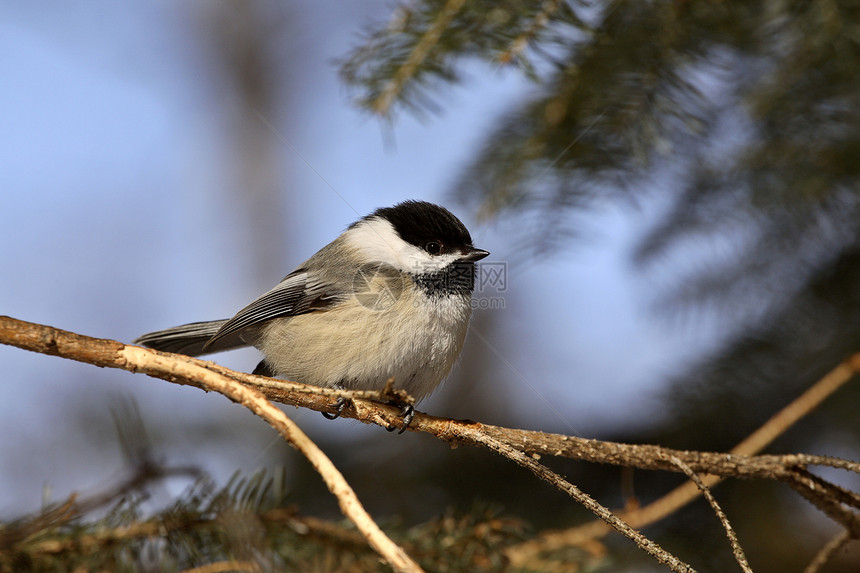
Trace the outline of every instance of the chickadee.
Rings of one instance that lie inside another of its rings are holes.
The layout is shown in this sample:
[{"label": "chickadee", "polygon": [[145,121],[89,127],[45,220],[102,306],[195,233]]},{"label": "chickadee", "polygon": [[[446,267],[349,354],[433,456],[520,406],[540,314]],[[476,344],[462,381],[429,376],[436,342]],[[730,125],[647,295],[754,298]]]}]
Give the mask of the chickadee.
[{"label": "chickadee", "polygon": [[[459,219],[443,207],[420,201],[407,201],[388,208],[381,208],[350,225],[344,232],[289,274],[274,288],[243,308],[231,319],[192,323],[143,335],[133,342],[156,349],[195,356],[247,346],[257,347],[265,357],[253,372],[324,387],[363,390],[381,390],[392,376],[397,386],[419,400],[433,391],[448,374],[461,351],[471,313],[471,296],[474,286],[475,261],[485,258],[490,252],[473,247],[469,232]],[[403,411],[405,429],[413,415],[409,405]],[[341,398],[335,405],[339,414],[347,402]]]}]

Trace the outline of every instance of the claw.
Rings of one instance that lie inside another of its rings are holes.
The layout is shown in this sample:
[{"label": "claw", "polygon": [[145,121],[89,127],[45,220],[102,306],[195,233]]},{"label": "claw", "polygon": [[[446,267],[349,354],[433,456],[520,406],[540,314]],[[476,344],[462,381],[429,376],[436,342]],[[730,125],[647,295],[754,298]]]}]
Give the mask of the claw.
[{"label": "claw", "polygon": [[[400,418],[402,419],[402,426],[397,434],[402,434],[410,425],[414,417],[414,407],[410,404],[405,404],[401,406]],[[398,428],[395,426],[390,426],[385,429],[390,432],[392,432]]]},{"label": "claw", "polygon": [[343,411],[349,403],[348,399],[344,397],[339,397],[333,405],[336,411],[335,413],[321,412],[322,415],[327,419],[332,420],[336,419],[341,416]]}]

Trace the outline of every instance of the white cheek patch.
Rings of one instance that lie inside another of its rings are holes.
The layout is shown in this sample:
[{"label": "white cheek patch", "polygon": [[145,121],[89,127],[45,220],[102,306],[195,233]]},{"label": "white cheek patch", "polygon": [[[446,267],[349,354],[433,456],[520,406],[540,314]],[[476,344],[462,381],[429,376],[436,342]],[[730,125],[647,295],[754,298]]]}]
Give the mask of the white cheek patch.
[{"label": "white cheek patch", "polygon": [[398,268],[408,261],[403,248],[409,245],[400,239],[393,227],[388,221],[377,218],[368,220],[362,221],[344,234],[348,244],[363,255],[368,261],[388,263]]},{"label": "white cheek patch", "polygon": [[422,249],[403,241],[396,232],[390,222],[380,218],[373,218],[362,222],[345,233],[349,245],[361,253],[370,261],[387,263],[404,272],[415,274],[421,274],[438,271],[456,260],[461,255],[455,254],[432,256]]}]

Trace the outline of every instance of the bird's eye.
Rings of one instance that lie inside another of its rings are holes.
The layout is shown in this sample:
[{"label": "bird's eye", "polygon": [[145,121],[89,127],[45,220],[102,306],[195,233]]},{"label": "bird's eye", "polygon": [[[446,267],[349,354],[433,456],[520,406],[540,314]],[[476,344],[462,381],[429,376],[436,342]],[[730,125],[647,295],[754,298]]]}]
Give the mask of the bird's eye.
[{"label": "bird's eye", "polygon": [[439,254],[442,250],[442,246],[440,242],[436,241],[430,241],[425,245],[425,249],[429,254],[434,255]]}]

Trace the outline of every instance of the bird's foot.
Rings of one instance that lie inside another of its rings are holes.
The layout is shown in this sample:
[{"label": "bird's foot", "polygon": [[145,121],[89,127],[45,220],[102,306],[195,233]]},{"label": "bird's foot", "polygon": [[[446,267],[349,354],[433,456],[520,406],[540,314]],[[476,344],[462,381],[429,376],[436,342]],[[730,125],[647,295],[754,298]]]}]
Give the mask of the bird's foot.
[{"label": "bird's foot", "polygon": [[[392,403],[396,406],[400,406],[401,410],[399,416],[401,419],[402,425],[398,434],[402,434],[410,425],[414,417],[415,412],[413,404]],[[397,425],[391,425],[386,428],[387,431],[391,432],[397,429]]]},{"label": "bird's foot", "polygon": [[323,416],[327,419],[332,420],[339,418],[349,403],[349,399],[344,397],[340,397],[331,405],[335,408],[335,413],[321,412]]}]

